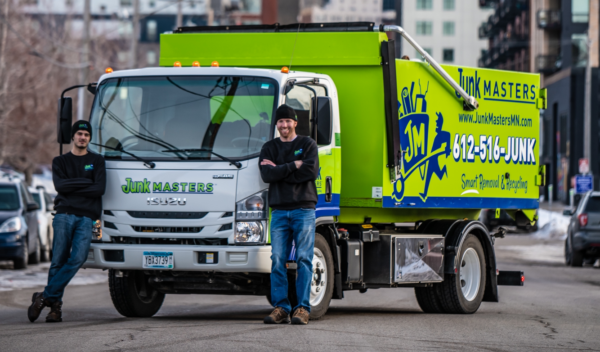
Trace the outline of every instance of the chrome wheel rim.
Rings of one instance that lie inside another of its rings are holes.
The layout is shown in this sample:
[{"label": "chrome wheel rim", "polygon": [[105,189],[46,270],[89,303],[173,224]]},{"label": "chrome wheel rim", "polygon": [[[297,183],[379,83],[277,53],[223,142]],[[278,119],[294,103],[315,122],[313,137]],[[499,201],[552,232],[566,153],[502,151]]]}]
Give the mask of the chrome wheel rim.
[{"label": "chrome wheel rim", "polygon": [[467,301],[473,301],[477,295],[479,291],[481,280],[481,270],[479,257],[476,251],[472,248],[468,248],[463,254],[461,262],[460,275],[460,284],[463,295]]},{"label": "chrome wheel rim", "polygon": [[327,268],[326,261],[322,252],[318,248],[314,248],[314,254],[312,262],[312,268],[313,266],[312,275],[310,297],[310,305],[315,306],[319,305],[325,296],[325,292],[327,288],[327,275],[328,273]]}]

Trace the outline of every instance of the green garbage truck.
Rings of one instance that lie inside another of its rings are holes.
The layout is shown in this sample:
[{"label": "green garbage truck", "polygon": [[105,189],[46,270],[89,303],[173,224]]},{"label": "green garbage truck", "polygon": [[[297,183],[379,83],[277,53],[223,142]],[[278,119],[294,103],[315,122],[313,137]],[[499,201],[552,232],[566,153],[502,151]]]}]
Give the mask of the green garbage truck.
[{"label": "green garbage truck", "polygon": [[[273,115],[279,104],[291,105],[299,116],[298,133],[313,138],[319,147],[320,170],[316,185],[319,195],[311,296],[311,319],[318,319],[326,313],[332,299],[342,299],[346,290],[413,288],[422,311],[430,313],[475,313],[483,302],[499,302],[498,285],[523,285],[523,272],[501,271],[496,265],[494,241],[505,234],[502,230],[492,233],[477,220],[482,209],[505,210],[521,225],[533,224],[545,173],[539,159],[539,110],[545,106],[545,93],[536,74],[437,64],[401,27],[361,22],[201,27],[185,27],[161,35],[160,67],[109,71],[87,87],[95,96],[89,120],[94,131],[90,149],[106,157],[107,189],[103,198],[102,235],[95,236],[84,268],[109,269],[109,289],[115,308],[126,317],[149,317],[159,311],[166,294],[270,295],[270,254],[268,187],[261,179],[257,160],[263,143],[277,136]],[[63,94],[59,102],[59,142],[68,143],[71,100]],[[386,35],[396,31],[422,55],[405,61],[394,56],[396,43]],[[294,300],[295,263],[292,255],[288,263],[290,298]]]}]

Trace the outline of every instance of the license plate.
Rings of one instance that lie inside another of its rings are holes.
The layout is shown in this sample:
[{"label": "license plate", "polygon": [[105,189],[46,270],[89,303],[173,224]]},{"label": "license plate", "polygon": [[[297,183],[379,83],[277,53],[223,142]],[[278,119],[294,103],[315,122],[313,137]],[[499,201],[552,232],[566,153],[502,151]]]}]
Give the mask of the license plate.
[{"label": "license plate", "polygon": [[155,268],[166,269],[173,269],[173,265],[174,261],[172,252],[149,252],[145,251],[143,254],[143,268],[152,268],[157,269]]}]

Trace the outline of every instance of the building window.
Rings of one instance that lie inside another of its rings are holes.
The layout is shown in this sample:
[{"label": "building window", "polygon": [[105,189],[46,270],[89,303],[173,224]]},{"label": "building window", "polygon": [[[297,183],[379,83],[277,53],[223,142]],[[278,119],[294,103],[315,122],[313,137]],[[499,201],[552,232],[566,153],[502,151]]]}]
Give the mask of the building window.
[{"label": "building window", "polygon": [[589,16],[589,0],[572,0],[572,22],[579,23],[587,23]]},{"label": "building window", "polygon": [[443,22],[443,35],[448,36],[453,36],[455,33],[455,23],[452,21],[447,21]]},{"label": "building window", "polygon": [[[432,53],[432,49],[430,48],[424,48],[422,49],[426,52],[431,56],[433,55]],[[415,51],[415,57],[417,58],[419,58],[424,57],[417,51]]]},{"label": "building window", "polygon": [[417,10],[431,10],[433,7],[433,0],[417,0],[416,4],[417,6]]},{"label": "building window", "polygon": [[454,50],[452,49],[443,49],[443,61],[449,63],[454,62]]},{"label": "building window", "polygon": [[416,34],[419,35],[432,35],[432,22],[430,21],[417,21],[416,24],[417,28],[416,29]]},{"label": "building window", "polygon": [[72,7],[73,5],[73,0],[66,0],[65,3],[67,7]]},{"label": "building window", "polygon": [[156,41],[157,37],[157,24],[156,20],[147,20],[146,23],[146,36],[148,41]]},{"label": "building window", "polygon": [[575,67],[585,67],[587,64],[588,52],[587,43],[588,37],[587,39],[587,34],[572,34],[571,38],[572,66]]},{"label": "building window", "polygon": [[389,10],[395,10],[395,0],[384,0],[383,3],[383,9],[384,11]]},{"label": "building window", "polygon": [[454,10],[455,8],[455,0],[444,0],[443,5],[443,9],[446,10]]},{"label": "building window", "polygon": [[148,65],[152,65],[156,64],[156,52],[152,50],[149,50],[146,54],[147,63]]},{"label": "building window", "polygon": [[149,7],[153,8],[154,6],[155,8],[156,2],[154,0],[150,0],[149,5]]},{"label": "building window", "polygon": [[131,7],[132,5],[132,0],[120,0],[120,5],[124,7]]}]

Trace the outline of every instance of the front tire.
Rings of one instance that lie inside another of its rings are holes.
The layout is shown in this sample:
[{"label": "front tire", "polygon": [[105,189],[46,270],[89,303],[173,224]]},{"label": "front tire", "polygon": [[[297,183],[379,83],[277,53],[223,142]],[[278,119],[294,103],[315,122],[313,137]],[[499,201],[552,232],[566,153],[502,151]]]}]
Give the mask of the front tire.
[{"label": "front tire", "polygon": [[[317,320],[323,317],[328,310],[333,293],[334,280],[333,259],[329,245],[323,236],[319,233],[315,233],[314,255],[312,263],[313,265],[313,277],[311,283],[310,303],[311,305],[310,320]],[[288,298],[293,308],[298,304],[295,275],[288,273]],[[268,298],[270,302],[270,294]]]},{"label": "front tire", "polygon": [[444,282],[434,285],[437,290],[437,296],[444,312],[452,314],[474,314],[478,309],[483,299],[486,282],[486,268],[485,257],[482,245],[476,236],[472,234],[468,234],[462,245],[461,250],[457,257],[458,263],[458,272],[455,274],[446,274]]},{"label": "front tire", "polygon": [[157,313],[164,302],[165,294],[157,291],[152,286],[148,284],[148,278],[142,271],[135,271],[123,272],[122,277],[117,277],[117,271],[113,269],[109,269],[109,289],[113,305],[120,314],[126,317],[151,317]]}]

